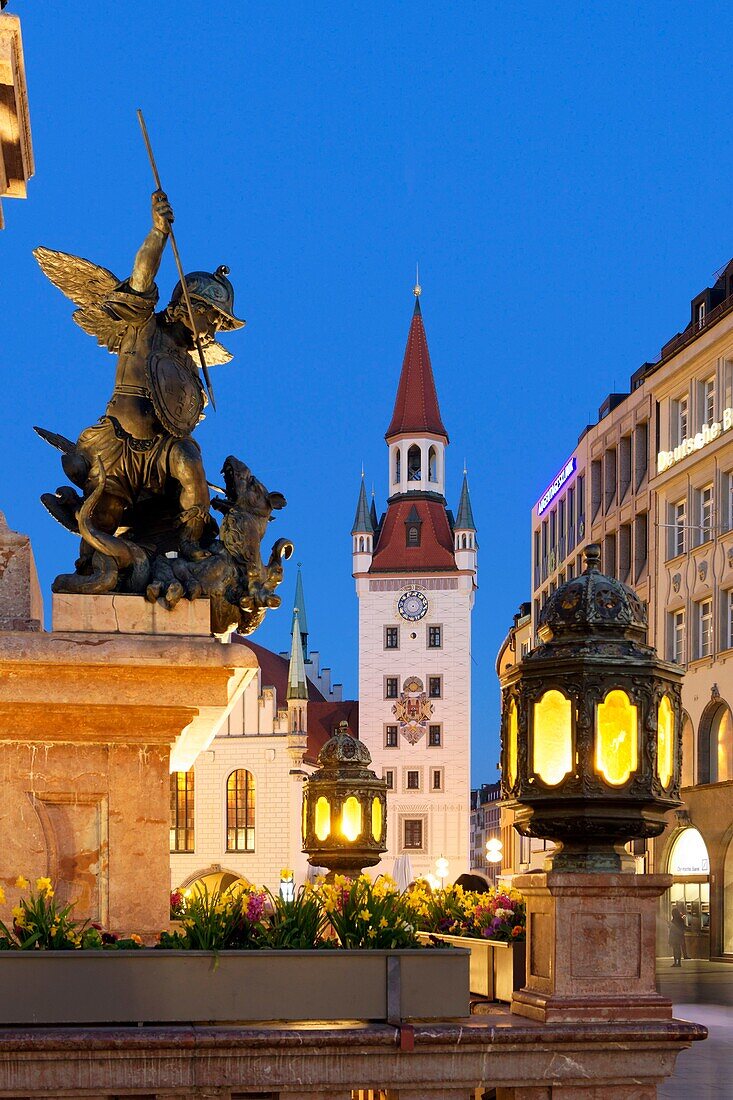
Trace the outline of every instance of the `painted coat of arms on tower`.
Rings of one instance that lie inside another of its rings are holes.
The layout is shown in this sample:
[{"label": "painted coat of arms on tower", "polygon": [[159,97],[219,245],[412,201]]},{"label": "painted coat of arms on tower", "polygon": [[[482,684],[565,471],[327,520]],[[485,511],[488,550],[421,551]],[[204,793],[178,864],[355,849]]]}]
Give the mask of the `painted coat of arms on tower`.
[{"label": "painted coat of arms on tower", "polygon": [[433,712],[433,704],[429,701],[422,681],[416,677],[408,677],[404,682],[402,691],[392,709],[399,723],[400,731],[409,743],[413,745],[417,743],[424,734],[429,720]]}]

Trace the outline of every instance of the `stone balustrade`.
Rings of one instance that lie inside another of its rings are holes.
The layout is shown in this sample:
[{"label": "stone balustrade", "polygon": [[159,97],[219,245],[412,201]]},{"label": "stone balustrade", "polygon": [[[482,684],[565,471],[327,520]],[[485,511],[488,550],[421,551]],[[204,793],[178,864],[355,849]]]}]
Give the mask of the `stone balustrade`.
[{"label": "stone balustrade", "polygon": [[222,1100],[478,1100],[495,1088],[497,1100],[653,1100],[657,1084],[672,1073],[677,1053],[692,1041],[706,1037],[704,1027],[676,1020],[549,1024],[528,1020],[498,1006],[477,1017],[403,1028],[365,1023],[241,1026],[15,1029],[0,1029],[0,1097],[68,1097],[101,1100],[132,1096],[142,1100],[191,1100],[195,1097]]}]

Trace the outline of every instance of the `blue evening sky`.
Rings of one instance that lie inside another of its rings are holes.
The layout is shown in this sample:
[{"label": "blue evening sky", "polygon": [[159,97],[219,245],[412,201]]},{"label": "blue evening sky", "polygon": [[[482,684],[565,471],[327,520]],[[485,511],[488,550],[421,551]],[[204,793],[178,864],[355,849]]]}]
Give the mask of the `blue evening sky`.
[{"label": "blue evening sky", "polygon": [[[142,105],[176,216],[176,230],[187,269],[229,265],[246,329],[227,338],[236,361],[214,370],[218,410],[197,432],[212,481],[228,452],[245,459],[266,484],[287,494],[288,506],[269,531],[294,538],[303,565],[311,640],[352,696],[357,690],[357,607],[351,575],[350,536],[362,462],[384,505],[388,454],[384,443],[412,309],[415,260],[420,262],[423,310],[444,421],[452,438],[447,458],[449,504],[456,508],[465,455],[481,549],[473,641],[474,781],[496,779],[498,707],[494,660],[518,603],[530,596],[530,510],[609,390],[626,388],[629,374],[687,322],[689,300],[733,254],[733,152],[727,111],[733,12],[689,3],[245,3],[240,0],[10,3],[22,19],[37,171],[26,202],[5,202],[7,229],[1,236],[3,414],[0,504],[11,526],[31,535],[45,593],[55,573],[72,568],[76,542],[46,515],[37,496],[64,481],[56,453],[31,433],[34,422],[73,437],[101,414],[111,389],[114,360],[70,322],[72,307],[42,276],[30,253],[38,243],[89,257],[125,277],[149,223],[150,172],[134,113]],[[293,563],[281,589],[286,609],[271,614],[255,638],[277,650],[287,646],[295,573]],[[165,298],[176,278],[169,254],[158,279]]]}]

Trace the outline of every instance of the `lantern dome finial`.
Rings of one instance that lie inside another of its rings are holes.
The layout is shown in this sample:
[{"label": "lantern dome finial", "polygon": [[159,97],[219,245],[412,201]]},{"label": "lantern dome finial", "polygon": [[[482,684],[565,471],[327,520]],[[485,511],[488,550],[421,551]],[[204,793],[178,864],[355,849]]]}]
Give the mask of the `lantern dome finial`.
[{"label": "lantern dome finial", "polygon": [[586,567],[583,573],[560,586],[548,599],[539,617],[538,633],[543,643],[582,636],[586,640],[599,635],[645,643],[647,629],[647,605],[630,587],[600,571],[601,550],[599,544],[593,543],[586,546],[584,554]]}]

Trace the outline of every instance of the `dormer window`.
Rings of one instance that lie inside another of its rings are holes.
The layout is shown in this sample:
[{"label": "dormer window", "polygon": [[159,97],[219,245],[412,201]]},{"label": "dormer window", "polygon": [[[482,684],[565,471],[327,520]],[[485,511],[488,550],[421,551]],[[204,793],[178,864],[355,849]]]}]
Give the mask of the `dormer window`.
[{"label": "dormer window", "polygon": [[421,529],[422,521],[414,504],[405,522],[406,534],[406,547],[420,547]]},{"label": "dormer window", "polygon": [[407,477],[408,481],[421,481],[421,452],[419,446],[413,445],[409,448],[407,462]]},{"label": "dormer window", "polygon": [[699,303],[697,309],[697,326],[699,330],[704,326],[705,322],[706,312],[706,305],[704,301]]}]

